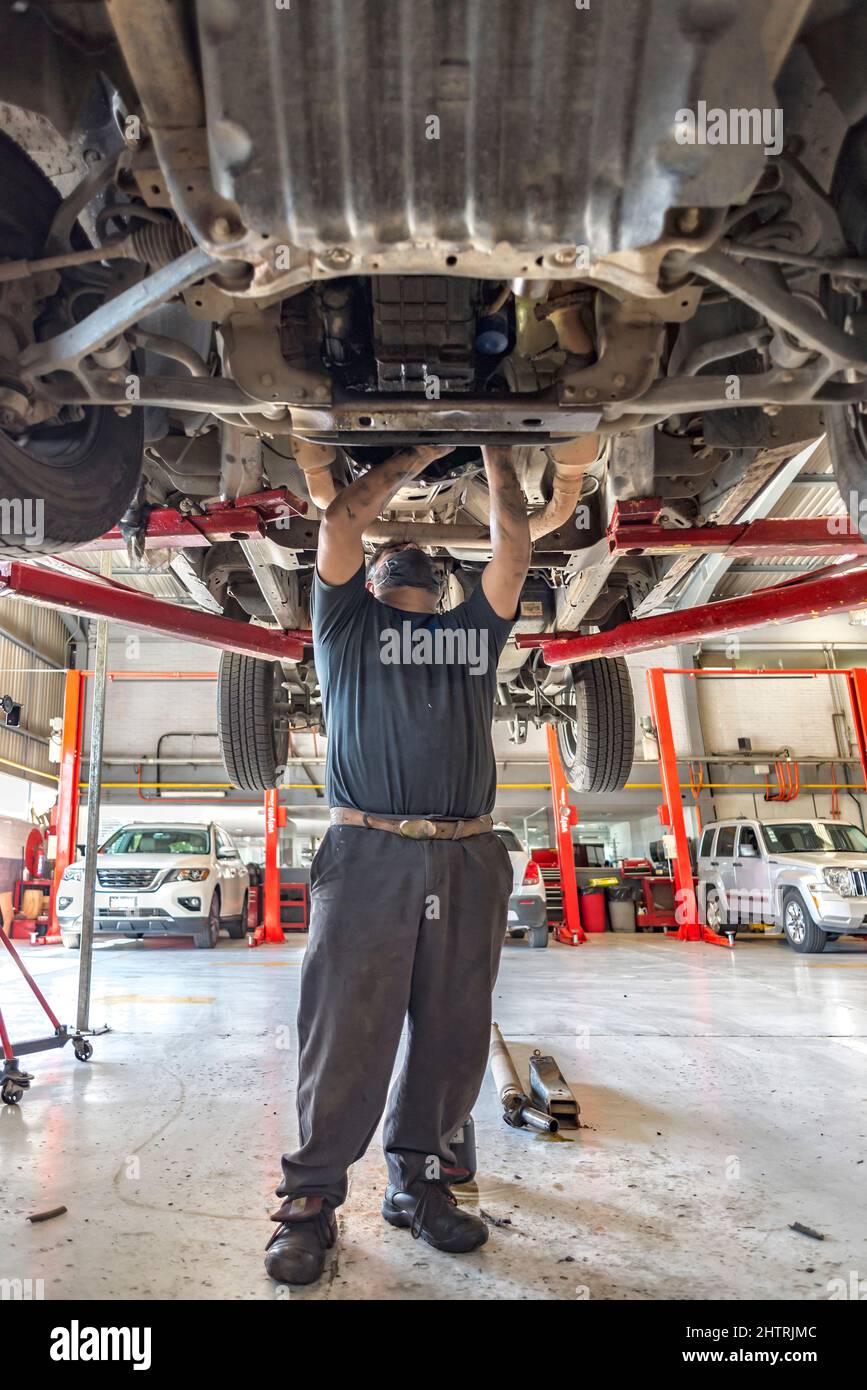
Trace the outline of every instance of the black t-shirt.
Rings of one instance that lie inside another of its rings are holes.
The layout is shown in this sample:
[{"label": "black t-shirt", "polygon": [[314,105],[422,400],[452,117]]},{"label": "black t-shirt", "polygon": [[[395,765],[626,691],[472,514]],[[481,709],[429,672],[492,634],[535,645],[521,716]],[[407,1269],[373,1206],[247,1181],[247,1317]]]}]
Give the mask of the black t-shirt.
[{"label": "black t-shirt", "polygon": [[500,618],[490,606],[480,581],[467,601],[443,614],[414,613],[381,603],[366,589],[364,564],[345,585],[327,585],[316,573],[313,590],[313,626],[315,662],[322,695],[327,737],[326,793],[330,805],[378,814],[468,819],[491,812],[495,801],[496,773],[491,730],[497,663],[514,621]]}]

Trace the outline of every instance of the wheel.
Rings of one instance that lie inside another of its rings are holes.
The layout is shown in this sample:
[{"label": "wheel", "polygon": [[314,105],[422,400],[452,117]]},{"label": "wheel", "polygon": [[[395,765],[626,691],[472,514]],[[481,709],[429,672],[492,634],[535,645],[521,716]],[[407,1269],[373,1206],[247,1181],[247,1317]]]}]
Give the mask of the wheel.
[{"label": "wheel", "polygon": [[243,938],[246,932],[246,928],[249,898],[249,894],[245,894],[243,901],[241,914],[239,921],[227,921],[226,925],[228,934],[231,939],[238,940]]},{"label": "wheel", "polygon": [[729,932],[734,933],[737,929],[730,923],[728,914],[716,889],[710,888],[707,893],[705,908],[705,923],[708,928],[718,934],[723,935]]},{"label": "wheel", "polygon": [[796,889],[790,889],[783,896],[783,926],[786,937],[794,950],[800,953],[821,953],[827,944],[827,936],[813,921],[801,895]]},{"label": "wheel", "polygon": [[80,949],[80,934],[76,933],[61,933],[61,943],[64,948],[74,950]]},{"label": "wheel", "polygon": [[[56,293],[51,300],[29,298],[30,279],[9,285],[0,314],[0,384],[6,393],[0,405],[0,497],[16,501],[0,510],[0,552],[9,557],[61,552],[98,537],[115,525],[137,490],[142,467],[144,415],[139,409],[122,418],[110,407],[89,407],[79,412],[64,407],[55,416],[28,427],[15,408],[25,405],[31,388],[16,376],[15,358],[18,350],[39,334],[39,321],[47,321],[44,337],[52,337],[65,325],[56,312],[63,300]],[[39,258],[59,199],[55,189],[32,161],[7,138],[0,135],[0,259]],[[18,305],[7,319],[7,303]]]},{"label": "wheel", "polygon": [[288,752],[288,723],[280,718],[283,675],[280,664],[225,651],[221,658],[217,686],[219,743],[227,775],[234,786],[247,791],[262,791],[277,787],[281,782]]},{"label": "wheel", "polygon": [[24,1088],[15,1082],[10,1080],[5,1080],[0,1089],[0,1098],[2,1102],[9,1105],[16,1104],[20,1101],[24,1094]]},{"label": "wheel", "polygon": [[80,1044],[74,1044],[73,1050],[76,1058],[82,1062],[87,1062],[93,1057],[93,1047],[88,1041],[82,1040]]},{"label": "wheel", "polygon": [[[856,405],[825,406],[823,414],[832,465],[840,493],[853,521],[863,535],[867,537],[867,415]],[[867,252],[867,119],[850,131],[841,149],[832,183],[831,196],[837,210],[844,236],[856,255],[863,257]],[[829,317],[837,326],[844,326],[847,315],[860,312],[863,319],[865,305],[863,292],[859,297],[828,292],[826,306]],[[858,335],[864,339],[863,326]]]},{"label": "wheel", "polygon": [[529,933],[529,940],[531,948],[547,948],[549,937],[547,926],[540,927],[532,927]]},{"label": "wheel", "polygon": [[213,949],[218,943],[221,923],[220,914],[220,900],[219,893],[215,891],[211,901],[207,926],[194,937],[196,949]]},{"label": "wheel", "polygon": [[572,666],[566,676],[562,707],[569,717],[557,723],[557,742],[562,763],[570,784],[575,790],[586,793],[604,793],[622,789],[626,782],[633,762],[635,729],[634,703],[630,677],[624,658],[597,658]]}]

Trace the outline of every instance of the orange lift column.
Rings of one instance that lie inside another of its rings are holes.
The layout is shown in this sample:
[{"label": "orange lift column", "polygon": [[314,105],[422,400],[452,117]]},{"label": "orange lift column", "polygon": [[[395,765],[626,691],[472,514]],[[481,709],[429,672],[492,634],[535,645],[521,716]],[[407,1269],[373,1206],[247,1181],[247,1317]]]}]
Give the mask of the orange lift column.
[{"label": "orange lift column", "polygon": [[264,938],[266,942],[283,943],[284,939],[280,908],[280,879],[278,863],[278,850],[279,828],[287,823],[285,809],[279,806],[279,791],[269,789],[265,794],[265,873],[264,896]]},{"label": "orange lift column", "polygon": [[555,822],[564,919],[562,927],[557,931],[558,940],[564,944],[579,945],[587,940],[581,921],[571,828],[578,820],[577,808],[569,802],[569,787],[560,759],[555,727],[550,723],[545,726],[550,773],[552,799]]},{"label": "orange lift column", "polygon": [[676,913],[679,924],[677,932],[668,933],[680,940],[700,940],[725,946],[732,945],[728,939],[712,931],[698,920],[697,902],[679,779],[678,767],[666,683],[666,669],[652,668],[647,671],[651,710],[658,741],[660,778],[665,801],[659,812],[661,820],[670,826],[675,840],[674,876]]},{"label": "orange lift column", "polygon": [[80,778],[84,709],[84,672],[69,670],[66,674],[60,768],[58,781],[57,836],[54,873],[50,900],[49,935],[59,934],[59,925],[56,913],[56,900],[62,876],[67,866],[75,860],[80,793]]}]

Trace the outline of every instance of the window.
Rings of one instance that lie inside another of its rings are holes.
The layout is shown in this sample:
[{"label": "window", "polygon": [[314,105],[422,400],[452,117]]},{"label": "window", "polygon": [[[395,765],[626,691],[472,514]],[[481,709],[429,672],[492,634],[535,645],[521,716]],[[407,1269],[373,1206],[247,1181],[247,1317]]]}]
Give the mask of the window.
[{"label": "window", "polygon": [[207,855],[209,851],[209,836],[207,831],[183,827],[129,827],[118,830],[98,851],[102,854],[188,854]]},{"label": "window", "polygon": [[761,852],[756,831],[752,826],[742,826],[739,833],[738,848],[740,854],[746,846],[748,854],[751,848],[755,856],[760,856]]},{"label": "window", "polygon": [[716,829],[712,827],[704,831],[701,842],[699,853],[701,857],[709,857],[712,853],[712,847]]},{"label": "window", "polygon": [[719,830],[718,835],[716,853],[717,857],[733,857],[736,831],[737,827],[733,826],[724,826]]},{"label": "window", "polygon": [[861,830],[853,825],[822,822],[803,822],[793,823],[772,822],[762,825],[762,834],[769,851],[775,854],[824,853],[830,854],[840,852],[867,853],[867,838]]},{"label": "window", "polygon": [[236,848],[225,832],[220,827],[215,827],[216,832],[218,852],[237,858],[238,856]]}]

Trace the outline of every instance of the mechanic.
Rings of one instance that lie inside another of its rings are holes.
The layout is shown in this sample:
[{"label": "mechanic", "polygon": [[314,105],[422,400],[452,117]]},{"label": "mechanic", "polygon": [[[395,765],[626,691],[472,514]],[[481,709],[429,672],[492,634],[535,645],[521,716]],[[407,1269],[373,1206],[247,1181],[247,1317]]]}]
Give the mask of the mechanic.
[{"label": "mechanic", "polygon": [[406,1060],[390,1094],[383,1134],[388,1178],[383,1218],[448,1253],[471,1251],[487,1241],[486,1223],[457,1204],[441,1174],[456,1161],[449,1141],[470,1114],[483,1078],[488,1055],[492,993],[505,929],[512,874],[508,852],[492,830],[496,775],[491,729],[497,662],[515,619],[531,553],[526,505],[507,449],[482,449],[489,487],[492,557],[466,602],[439,613],[441,584],[434,561],[416,545],[388,545],[376,552],[366,576],[362,536],[397,492],[449,449],[425,447],[402,451],[356,480],[329,505],[321,524],[312,604],[315,658],[328,734],[326,781],[332,821],[311,865],[311,924],[302,973],[299,1013],[298,1150],[284,1157],[277,1226],[266,1251],[266,1270],[279,1282],[304,1285],[318,1279],[337,1233],[335,1211],[346,1199],[348,1167],[364,1154],[381,1118],[406,1016],[409,1020]]}]

